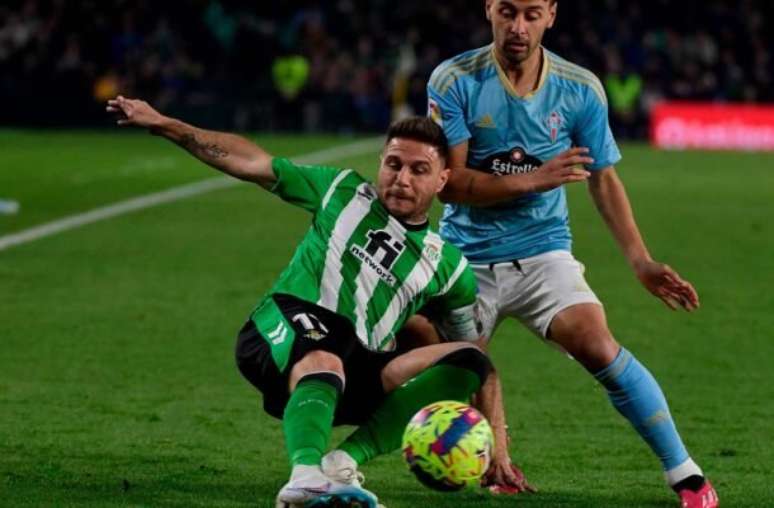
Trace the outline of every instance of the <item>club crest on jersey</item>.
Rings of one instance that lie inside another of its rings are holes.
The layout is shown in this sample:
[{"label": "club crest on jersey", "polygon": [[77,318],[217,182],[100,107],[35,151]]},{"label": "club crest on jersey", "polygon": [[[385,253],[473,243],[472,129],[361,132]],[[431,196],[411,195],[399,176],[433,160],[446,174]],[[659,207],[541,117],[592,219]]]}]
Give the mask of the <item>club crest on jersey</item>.
[{"label": "club crest on jersey", "polygon": [[498,175],[520,174],[532,172],[539,168],[542,163],[541,160],[529,154],[522,147],[515,147],[510,150],[489,156],[479,165],[479,169]]},{"label": "club crest on jersey", "polygon": [[433,244],[427,244],[423,250],[423,256],[427,259],[432,263],[435,263],[439,261],[441,257],[441,247],[437,245]]},{"label": "club crest on jersey", "polygon": [[551,143],[555,143],[558,137],[558,134],[562,124],[562,117],[555,111],[551,113],[546,122],[550,132]]},{"label": "club crest on jersey", "polygon": [[373,271],[386,283],[391,286],[396,285],[396,278],[390,271],[400,254],[406,248],[404,244],[392,238],[391,234],[384,230],[370,230],[367,234],[368,241],[364,248],[354,244],[350,247],[349,252],[357,258],[361,260],[363,264]]},{"label": "club crest on jersey", "polygon": [[436,101],[432,99],[428,99],[428,116],[437,124],[441,127],[443,127],[443,122],[441,109],[439,105]]}]

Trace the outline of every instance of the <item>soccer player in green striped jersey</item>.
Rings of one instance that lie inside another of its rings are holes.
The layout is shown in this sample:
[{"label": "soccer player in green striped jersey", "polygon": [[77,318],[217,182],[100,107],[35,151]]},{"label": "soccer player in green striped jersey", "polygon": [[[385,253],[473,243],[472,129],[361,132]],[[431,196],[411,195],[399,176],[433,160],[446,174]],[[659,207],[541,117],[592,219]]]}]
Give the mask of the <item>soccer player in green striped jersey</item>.
[{"label": "soccer player in green striped jersey", "polygon": [[[376,497],[360,487],[356,466],[378,455],[398,448],[405,424],[418,409],[433,401],[448,399],[465,401],[484,384],[492,369],[488,358],[472,342],[480,339],[474,312],[476,280],[460,250],[445,242],[428,227],[427,213],[434,197],[446,184],[448,147],[443,130],[427,118],[411,118],[396,123],[388,130],[376,186],[353,171],[319,166],[303,166],[272,156],[240,136],[203,130],[164,116],[144,102],[117,97],[106,108],[119,116],[118,124],[144,127],[178,144],[204,162],[236,178],[259,184],[284,200],[312,213],[312,224],[283,273],[254,310],[239,335],[236,355],[240,372],[263,393],[265,411],[282,420],[288,454],[293,467],[290,480],[279,492],[276,505],[283,507],[307,503],[376,506]],[[452,341],[400,353],[396,349],[395,335],[409,317],[424,308],[430,308],[442,333]],[[352,424],[360,427],[335,450],[324,456],[333,424]]]}]

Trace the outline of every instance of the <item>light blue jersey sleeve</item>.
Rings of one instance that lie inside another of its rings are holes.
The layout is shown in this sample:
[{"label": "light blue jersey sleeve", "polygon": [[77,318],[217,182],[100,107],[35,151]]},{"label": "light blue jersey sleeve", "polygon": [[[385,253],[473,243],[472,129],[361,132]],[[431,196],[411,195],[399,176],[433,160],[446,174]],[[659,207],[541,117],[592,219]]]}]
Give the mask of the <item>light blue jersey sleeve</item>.
[{"label": "light blue jersey sleeve", "polygon": [[[463,95],[458,88],[459,80],[447,87],[443,81],[443,66],[439,66],[432,75],[427,85],[428,105],[427,115],[443,129],[448,140],[449,146],[455,146],[471,138],[471,134],[467,126],[464,111]],[[445,90],[443,94],[439,93],[439,89]]]},{"label": "light blue jersey sleeve", "polygon": [[593,164],[586,166],[590,171],[599,170],[615,164],[621,160],[621,155],[612,133],[608,118],[608,105],[591,87],[585,87],[582,110],[578,116],[581,120],[578,124],[573,135],[575,146],[589,147],[589,154],[594,160]]}]

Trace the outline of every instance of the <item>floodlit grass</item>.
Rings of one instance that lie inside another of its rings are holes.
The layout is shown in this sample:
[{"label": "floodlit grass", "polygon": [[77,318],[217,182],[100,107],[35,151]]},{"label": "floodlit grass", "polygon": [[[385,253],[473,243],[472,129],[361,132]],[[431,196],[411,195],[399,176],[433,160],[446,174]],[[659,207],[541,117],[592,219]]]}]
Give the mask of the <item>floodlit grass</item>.
[{"label": "floodlit grass", "polygon": [[[286,263],[309,223],[307,214],[248,184],[127,215],[0,252],[0,506],[273,506],[273,497],[288,475],[280,424],[261,412],[260,397],[238,374],[233,361],[234,337],[246,316]],[[639,287],[580,185],[569,189],[576,256],[586,264],[588,280],[605,303],[613,332],[660,380],[687,445],[717,487],[724,506],[772,507],[774,391],[772,326],[774,155],[721,153],[662,153],[636,145],[622,147],[625,158],[619,169],[631,196],[639,222],[654,256],[672,265],[696,286],[702,299],[701,311],[688,315],[669,311]],[[676,507],[676,497],[664,486],[657,461],[607,402],[604,393],[582,369],[511,322],[501,326],[493,342],[493,357],[503,376],[514,456],[541,493],[512,500],[475,492],[446,495],[427,491],[407,473],[397,452],[363,467],[370,487],[389,508],[428,506],[620,507]],[[19,216],[0,216],[0,236],[122,199],[216,175],[170,144],[145,135],[66,132],[0,131],[0,196],[21,201]],[[277,154],[300,154],[349,140],[304,136],[256,138]],[[376,153],[338,162],[373,176]]]}]

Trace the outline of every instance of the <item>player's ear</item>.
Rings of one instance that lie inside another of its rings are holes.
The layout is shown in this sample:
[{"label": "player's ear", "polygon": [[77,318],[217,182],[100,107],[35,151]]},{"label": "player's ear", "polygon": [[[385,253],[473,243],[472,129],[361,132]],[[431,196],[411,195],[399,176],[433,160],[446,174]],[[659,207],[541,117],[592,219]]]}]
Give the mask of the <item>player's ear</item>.
[{"label": "player's ear", "polygon": [[492,4],[493,0],[485,0],[485,11],[486,19],[491,22],[490,8]]},{"label": "player's ear", "polygon": [[549,3],[549,20],[547,28],[552,28],[556,19],[558,7],[558,1],[551,0],[547,0]]},{"label": "player's ear", "polygon": [[436,190],[436,194],[441,192],[445,186],[448,181],[450,173],[450,168],[447,167],[447,164],[444,160],[443,167],[440,172],[439,177],[439,182],[438,186]]}]

